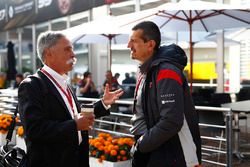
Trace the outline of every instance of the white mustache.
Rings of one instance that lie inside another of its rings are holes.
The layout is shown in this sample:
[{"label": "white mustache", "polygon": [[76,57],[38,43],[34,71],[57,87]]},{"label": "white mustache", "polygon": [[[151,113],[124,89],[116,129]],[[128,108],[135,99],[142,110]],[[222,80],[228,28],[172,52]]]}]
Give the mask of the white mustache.
[{"label": "white mustache", "polygon": [[67,64],[71,64],[75,65],[77,61],[77,59],[75,58],[71,58],[73,59],[69,59],[66,63]]}]

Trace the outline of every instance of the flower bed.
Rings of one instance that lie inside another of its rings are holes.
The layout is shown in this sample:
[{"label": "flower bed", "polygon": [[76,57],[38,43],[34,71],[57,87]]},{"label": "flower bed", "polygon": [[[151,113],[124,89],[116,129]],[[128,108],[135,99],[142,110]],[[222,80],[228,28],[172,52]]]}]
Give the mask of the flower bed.
[{"label": "flower bed", "polygon": [[[103,161],[106,161],[115,162],[122,161],[126,161],[130,159],[130,150],[133,144],[134,144],[134,140],[131,138],[114,138],[109,134],[104,133],[100,133],[97,138],[91,139],[89,140],[90,148],[90,157],[96,158],[99,163],[103,163],[101,162],[108,163]],[[126,164],[128,163],[127,161]]]}]

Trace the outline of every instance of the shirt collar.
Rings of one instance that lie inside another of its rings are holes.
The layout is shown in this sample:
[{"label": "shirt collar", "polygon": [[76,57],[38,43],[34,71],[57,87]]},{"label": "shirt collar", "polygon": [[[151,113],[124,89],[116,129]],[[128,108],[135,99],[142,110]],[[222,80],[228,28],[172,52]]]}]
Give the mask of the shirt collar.
[{"label": "shirt collar", "polygon": [[45,65],[44,64],[43,69],[49,73],[60,85],[61,86],[62,86],[65,90],[67,86],[67,82],[69,78],[66,74],[61,75],[51,68],[49,66]]}]

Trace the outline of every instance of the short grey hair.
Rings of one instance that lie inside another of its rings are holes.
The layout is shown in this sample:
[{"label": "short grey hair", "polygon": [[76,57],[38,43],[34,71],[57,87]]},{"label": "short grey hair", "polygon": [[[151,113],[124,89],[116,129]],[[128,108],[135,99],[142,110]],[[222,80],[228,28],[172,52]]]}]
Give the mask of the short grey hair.
[{"label": "short grey hair", "polygon": [[38,56],[43,63],[44,61],[44,51],[45,49],[53,47],[57,43],[60,38],[65,37],[65,35],[60,31],[47,31],[45,32],[44,32],[40,34],[39,35],[37,41],[37,50]]}]

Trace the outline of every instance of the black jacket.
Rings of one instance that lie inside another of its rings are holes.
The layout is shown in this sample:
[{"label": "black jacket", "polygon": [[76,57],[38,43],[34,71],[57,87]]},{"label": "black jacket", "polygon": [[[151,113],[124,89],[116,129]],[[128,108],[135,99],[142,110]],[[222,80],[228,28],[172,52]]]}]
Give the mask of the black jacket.
[{"label": "black jacket", "polygon": [[201,145],[198,121],[198,116],[195,110],[188,84],[184,75],[183,70],[187,63],[187,58],[184,51],[179,46],[172,44],[172,45],[160,47],[158,51],[154,54],[147,67],[144,72],[146,71],[146,79],[142,89],[142,105],[148,130],[143,136],[142,140],[138,141],[138,150],[143,153],[150,153],[150,158],[148,166],[154,166],[155,164],[159,164],[159,166],[168,166],[185,167],[186,164],[182,145],[178,134],[182,128],[185,120],[191,133],[193,141],[196,147],[196,152],[199,162],[201,162]]},{"label": "black jacket", "polygon": [[[79,145],[77,129],[75,121],[72,118],[60,94],[50,80],[42,73],[39,70],[37,74],[24,80],[19,87],[18,93],[19,107],[19,112],[22,124],[24,125],[25,135],[25,139],[27,147],[27,155],[28,159],[27,166],[32,167],[89,167],[88,132],[86,131],[82,131],[82,143]],[[100,101],[95,104],[95,113],[96,117],[109,114],[105,109]],[[77,99],[72,92],[75,102],[77,102]],[[79,104],[77,104],[78,112],[80,112]]]}]

